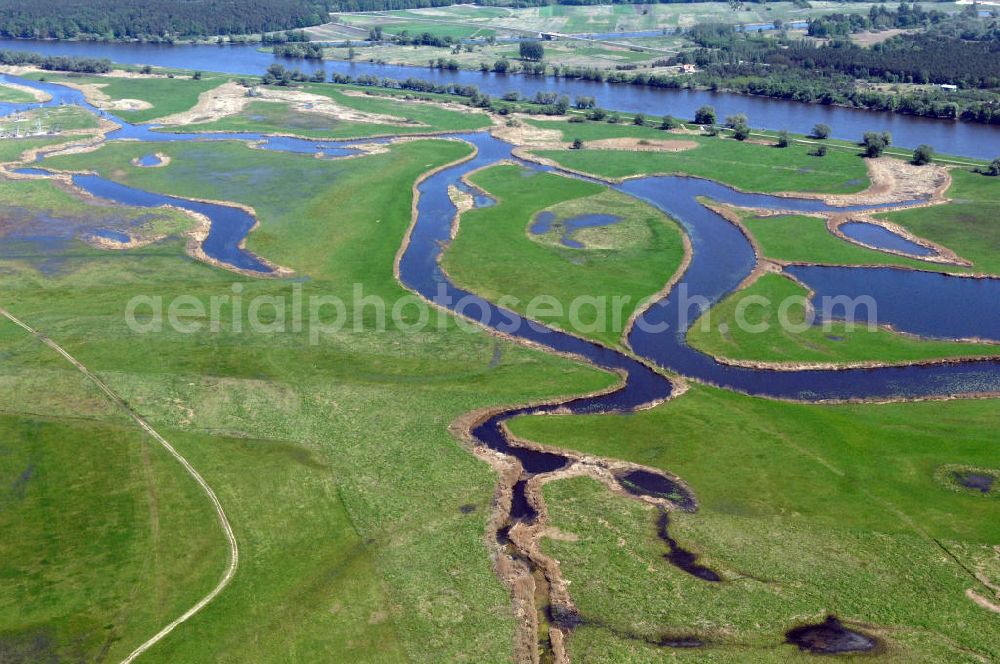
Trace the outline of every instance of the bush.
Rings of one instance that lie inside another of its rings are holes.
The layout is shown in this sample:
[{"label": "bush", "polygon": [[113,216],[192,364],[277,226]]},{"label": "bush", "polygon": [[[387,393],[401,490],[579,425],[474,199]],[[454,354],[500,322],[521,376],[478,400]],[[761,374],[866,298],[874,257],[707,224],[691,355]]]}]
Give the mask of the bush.
[{"label": "bush", "polygon": [[864,148],[865,156],[869,158],[876,158],[881,156],[883,152],[891,143],[891,136],[886,132],[865,132],[861,144]]},{"label": "bush", "polygon": [[829,137],[831,130],[830,126],[823,123],[818,123],[813,128],[811,136],[817,139],[825,139]]},{"label": "bush", "polygon": [[660,129],[665,130],[669,130],[673,129],[678,126],[678,122],[670,115],[665,115],[662,119],[660,126]]},{"label": "bush", "polygon": [[789,136],[787,130],[783,130],[778,133],[777,139],[776,146],[780,148],[784,148],[788,147],[789,143]]},{"label": "bush", "polygon": [[520,42],[519,48],[519,52],[521,59],[535,61],[541,61],[544,56],[544,47],[539,41],[533,40],[525,40]]},{"label": "bush", "polygon": [[644,126],[646,122],[645,115],[641,113],[637,113],[633,118],[633,124],[639,126]]},{"label": "bush", "polygon": [[584,145],[583,141],[579,138],[575,138],[571,146],[571,149],[578,150],[583,149]]},{"label": "bush", "polygon": [[985,174],[986,173],[991,176],[1000,176],[1000,158],[995,158],[985,170]]},{"label": "bush", "polygon": [[744,124],[737,124],[732,127],[733,132],[733,136],[736,140],[740,141],[744,141],[749,137],[750,133],[750,129],[748,125]]},{"label": "bush", "polygon": [[934,151],[932,147],[923,143],[914,150],[912,158],[912,164],[919,166],[929,164],[933,158]]},{"label": "bush", "polygon": [[744,114],[734,114],[726,117],[725,126],[729,128],[734,129],[739,126],[744,125],[748,125],[748,117]]},{"label": "bush", "polygon": [[824,157],[827,153],[827,147],[824,145],[819,145],[811,154],[817,157]]},{"label": "bush", "polygon": [[716,121],[716,115],[715,110],[712,106],[706,105],[699,108],[695,113],[694,122],[701,125],[714,125]]}]

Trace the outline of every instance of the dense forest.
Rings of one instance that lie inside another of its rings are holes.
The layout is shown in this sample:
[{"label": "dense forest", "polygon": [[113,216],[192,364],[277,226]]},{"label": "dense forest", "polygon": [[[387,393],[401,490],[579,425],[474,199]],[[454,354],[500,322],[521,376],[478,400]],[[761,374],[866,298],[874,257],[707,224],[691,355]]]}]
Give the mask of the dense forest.
[{"label": "dense forest", "polygon": [[327,0],[0,0],[0,36],[19,38],[47,38],[66,39],[81,38],[118,40],[129,39],[157,40],[199,36],[262,33],[319,24],[327,20]]},{"label": "dense forest", "polygon": [[[698,25],[686,34],[697,47],[683,52],[672,61],[695,63],[700,71],[688,80],[695,85],[812,103],[844,105],[944,118],[960,118],[981,122],[1000,123],[1000,107],[996,95],[1000,82],[1000,23],[993,17],[979,17],[974,9],[955,16],[902,3],[896,10],[883,6],[872,7],[867,14],[836,14],[811,21],[808,30],[814,36],[827,36],[819,40],[795,39],[780,32],[773,37],[738,32],[730,24]],[[848,40],[849,33],[887,28],[921,28],[915,32],[901,34],[866,49]],[[958,90],[946,90],[936,86],[954,84]],[[884,89],[886,84],[903,86],[893,90]]]}]

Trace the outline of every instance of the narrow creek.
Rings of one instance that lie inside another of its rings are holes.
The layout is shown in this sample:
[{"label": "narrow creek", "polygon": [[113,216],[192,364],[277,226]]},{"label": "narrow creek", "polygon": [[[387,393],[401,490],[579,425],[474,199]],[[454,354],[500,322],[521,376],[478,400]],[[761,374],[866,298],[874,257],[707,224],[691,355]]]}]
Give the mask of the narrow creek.
[{"label": "narrow creek", "polygon": [[[756,259],[749,241],[736,227],[698,202],[699,196],[734,205],[787,211],[862,210],[870,207],[832,208],[819,201],[742,193],[712,181],[683,177],[651,177],[627,181],[616,189],[648,202],[677,220],[691,239],[693,258],[677,285],[640,315],[627,340],[635,355],[604,347],[520,316],[453,284],[438,263],[448,245],[456,209],[448,193],[450,184],[469,192],[461,177],[480,168],[512,158],[512,146],[484,133],[454,135],[478,148],[473,158],[432,174],[418,185],[419,197],[412,232],[398,262],[400,282],[437,305],[484,323],[501,334],[584,360],[622,376],[621,386],[606,393],[513,408],[486,416],[470,429],[477,443],[518,462],[521,472],[511,487],[511,507],[492,537],[498,547],[511,547],[509,535],[513,526],[537,524],[544,511],[528,488],[530,482],[580,463],[574,455],[550,449],[532,449],[511,441],[504,424],[519,415],[549,413],[623,413],[670,399],[676,386],[660,369],[748,394],[805,401],[939,397],[1000,392],[1000,360],[982,360],[857,370],[764,370],[727,366],[687,345],[686,333],[698,314],[691,300],[710,306],[734,290],[755,267]],[[887,268],[795,268],[793,274],[820,293],[860,294],[862,286],[876,284],[880,321],[906,330],[950,338],[975,337],[1000,339],[996,302],[1000,300],[1000,279],[975,280]],[[239,246],[254,224],[251,216],[239,208],[186,200],[138,190],[93,175],[73,176],[76,185],[101,198],[148,207],[166,202],[205,214],[213,222],[205,254],[229,265],[264,273],[269,268]],[[359,142],[272,138],[258,134],[158,134],[87,106],[78,93],[56,85],[17,80],[61,95],[50,103],[79,103],[120,126],[106,140],[128,139],[149,142],[169,140],[238,140],[262,143],[269,149],[330,155]],[[665,501],[673,508],[694,511],[697,502],[687,489],[663,475],[635,469],[611,480],[622,493]],[[669,549],[664,558],[673,565],[708,582],[719,582],[719,573],[701,565],[667,533],[669,519],[664,511],[656,527]],[[572,606],[551,598],[543,613],[561,617],[548,627],[568,633],[580,621]],[[546,562],[529,549],[511,551],[546,588],[553,584]],[[480,191],[478,204],[492,204]]]}]

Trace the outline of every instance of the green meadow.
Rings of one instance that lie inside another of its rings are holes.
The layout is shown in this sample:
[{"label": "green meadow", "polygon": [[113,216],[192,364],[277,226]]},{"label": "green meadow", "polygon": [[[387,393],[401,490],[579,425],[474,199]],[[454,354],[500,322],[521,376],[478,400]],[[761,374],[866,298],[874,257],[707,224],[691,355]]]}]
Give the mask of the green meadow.
[{"label": "green meadow", "polygon": [[304,137],[337,139],[452,131],[472,131],[484,129],[490,125],[489,117],[483,113],[444,108],[438,105],[413,103],[402,106],[396,101],[388,97],[350,95],[333,85],[304,85],[302,91],[327,97],[338,104],[350,109],[398,118],[400,124],[382,124],[340,120],[324,114],[295,109],[285,102],[255,101],[239,113],[209,122],[186,125],[176,129],[184,131],[216,131],[267,132],[299,135]]},{"label": "green meadow", "polygon": [[[5,261],[3,305],[61,343],[151,421],[203,473],[228,510],[241,548],[241,565],[230,587],[195,618],[144,656],[144,660],[170,662],[209,658],[322,660],[345,655],[354,661],[417,660],[507,661],[513,627],[509,596],[493,574],[483,543],[484,525],[495,483],[493,472],[450,437],[448,423],[473,408],[601,389],[615,377],[462,328],[445,316],[444,326],[425,333],[376,328],[376,316],[364,310],[346,312],[359,323],[311,342],[306,331],[279,335],[237,330],[230,320],[235,304],[224,307],[221,331],[136,333],[123,320],[128,300],[135,295],[207,298],[233,294],[236,283],[247,300],[256,295],[290,298],[300,285],[304,295],[337,295],[350,303],[354,284],[391,302],[407,295],[392,274],[392,259],[410,222],[410,184],[425,170],[468,154],[469,147],[456,142],[418,141],[394,146],[390,153],[340,161],[248,149],[240,144],[112,144],[95,153],[52,159],[47,166],[73,168],[84,164],[116,180],[156,191],[241,202],[255,207],[262,224],[250,237],[248,248],[295,271],[306,281],[251,279],[210,267],[187,257],[176,239],[125,253],[82,249],[57,272],[40,272],[26,259]],[[5,375],[32,376],[41,355],[52,363],[50,406],[5,398],[11,417],[24,422],[11,442],[30,441],[41,417],[51,419],[72,438],[93,438],[74,403],[86,387],[75,370],[11,325],[18,351],[4,354]],[[209,569],[184,568],[168,580],[150,571],[149,582],[167,588],[161,602],[140,593],[144,611],[96,610],[93,621],[122,636],[107,648],[108,659],[119,658],[163,625],[157,612],[207,592],[217,580],[225,554],[214,525],[199,531],[214,541]],[[116,566],[90,550],[83,525],[64,546],[124,593],[148,563],[114,548]],[[53,630],[51,649],[60,656],[96,657],[104,645],[83,623]],[[10,559],[27,559],[23,572],[42,576],[62,573],[45,559],[31,559],[32,537],[7,543]],[[3,637],[5,644],[32,640],[43,620],[12,616]],[[123,515],[119,529],[140,547],[149,510],[131,509]],[[99,501],[103,485],[73,474],[90,471],[63,463],[55,472],[69,475],[89,502]],[[169,167],[137,169],[129,161],[152,150],[171,156]],[[186,506],[165,491],[157,493],[160,511],[182,520]],[[52,498],[39,504],[33,523],[61,504]],[[143,485],[130,492],[132,504],[148,502]],[[17,394],[24,382],[11,380],[4,394]],[[11,461],[10,477],[19,477],[25,464]],[[121,475],[140,472],[122,459]],[[42,489],[27,481],[25,496]],[[118,438],[136,433],[126,423]]]},{"label": "green meadow", "polygon": [[0,83],[0,102],[5,103],[14,103],[19,104],[36,102],[35,96],[25,91]]},{"label": "green meadow", "polygon": [[887,661],[973,661],[1000,656],[993,616],[964,597],[967,588],[990,594],[968,571],[987,566],[999,534],[996,499],[957,489],[937,477],[944,464],[995,465],[991,441],[999,420],[995,401],[824,406],[774,402],[695,385],[684,395],[651,410],[629,415],[520,417],[510,424],[515,435],[585,453],[627,460],[677,473],[691,486],[700,503],[697,513],[671,515],[671,535],[725,579],[716,585],[696,580],[663,561],[665,545],[656,538],[655,513],[634,501],[616,497],[586,478],[547,485],[545,496],[560,535],[545,542],[545,550],[559,560],[585,622],[570,640],[570,652],[595,661],[615,661],[610,652],[628,661],[652,661],[663,653],[644,642],[678,634],[694,635],[709,643],[707,650],[670,651],[674,657],[692,661],[786,661],[801,658],[793,648],[782,645],[784,630],[831,613],[870,626],[884,641]]},{"label": "green meadow", "polygon": [[646,127],[628,128],[597,123],[567,123],[562,135],[570,140],[579,135],[584,141],[617,136],[632,136],[695,141],[698,147],[677,152],[642,152],[598,149],[566,150],[530,150],[536,155],[553,160],[565,167],[614,180],[642,175],[659,174],[683,174],[715,180],[743,190],[766,193],[785,192],[850,193],[862,191],[869,183],[864,161],[854,154],[833,150],[823,157],[813,156],[809,147],[797,143],[784,148],[738,141],[726,138],[691,135],[675,135]]},{"label": "green meadow", "polygon": [[95,85],[112,100],[129,99],[137,99],[149,103],[152,108],[134,111],[118,110],[113,112],[128,122],[136,123],[144,122],[187,110],[194,106],[200,94],[219,86],[233,77],[216,74],[204,74],[199,81],[187,75],[170,78],[164,76],[150,77],[132,77],[65,74],[46,72],[44,73],[28,73],[24,77],[56,83],[72,83],[84,85]]},{"label": "green meadow", "polygon": [[951,169],[953,183],[944,194],[950,200],[947,204],[881,214],[880,217],[903,226],[914,234],[945,246],[973,263],[975,270],[991,274],[1000,274],[1000,235],[996,231],[997,218],[996,207],[1000,199],[1000,184],[996,178],[962,169]]}]

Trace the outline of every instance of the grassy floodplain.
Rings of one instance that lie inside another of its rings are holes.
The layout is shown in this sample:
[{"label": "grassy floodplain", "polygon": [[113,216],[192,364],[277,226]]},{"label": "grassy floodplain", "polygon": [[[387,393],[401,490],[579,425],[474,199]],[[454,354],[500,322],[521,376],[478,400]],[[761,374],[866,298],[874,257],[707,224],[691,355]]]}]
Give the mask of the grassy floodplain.
[{"label": "grassy floodplain", "polygon": [[[145,661],[179,662],[221,657],[260,661],[314,661],[339,656],[361,661],[507,660],[513,627],[508,594],[493,575],[481,538],[495,476],[448,435],[447,426],[455,417],[477,407],[601,389],[615,378],[563,360],[463,330],[447,319],[444,328],[417,335],[392,328],[379,332],[371,315],[361,311],[361,330],[344,330],[310,346],[307,334],[239,334],[228,322],[220,332],[136,334],[123,323],[124,304],[135,294],[208,298],[242,285],[244,295],[291,296],[295,281],[247,279],[195,262],[183,254],[181,242],[169,240],[131,252],[98,251],[49,275],[24,261],[6,261],[3,304],[59,341],[143,413],[200,470],[228,508],[241,547],[242,565],[229,589],[180,631],[144,656]],[[354,284],[390,300],[406,295],[392,274],[392,259],[410,222],[410,184],[424,171],[468,154],[470,148],[458,142],[416,141],[393,147],[390,153],[338,161],[249,149],[236,143],[113,144],[93,153],[53,159],[46,166],[93,169],[121,182],[166,193],[236,201],[254,206],[262,224],[249,238],[249,248],[305,277],[303,293],[335,294],[349,302]],[[74,369],[58,362],[52,398],[63,405],[46,413],[82,437],[86,431],[72,412]],[[151,634],[163,625],[144,614],[105,613],[100,620],[129,635]],[[205,592],[216,581],[192,572],[174,583],[174,598]],[[152,150],[172,157],[169,166],[153,169],[133,168],[131,159]],[[4,354],[4,365],[30,375],[37,352]],[[58,634],[53,649],[67,657],[81,636],[71,626]],[[30,440],[39,412],[27,402],[11,414],[28,421],[19,440]],[[35,623],[11,621],[4,638],[11,642],[34,634]],[[137,643],[122,639],[109,647],[108,659],[119,658]],[[160,493],[160,510],[184,515],[184,506]],[[138,533],[149,517],[139,513],[122,530]],[[16,541],[21,557],[34,539]],[[86,559],[97,570],[107,569],[99,557]],[[21,381],[11,381],[5,395],[23,388]],[[17,478],[24,468],[13,462],[8,473]],[[128,558],[134,575],[144,561]],[[28,481],[25,497],[37,489]]]},{"label": "grassy floodplain", "polygon": [[997,205],[1000,200],[1000,184],[996,178],[962,169],[952,169],[953,182],[945,194],[951,201],[945,205],[887,213],[877,216],[905,227],[914,234],[948,247],[964,258],[973,262],[976,269],[985,273],[1000,274],[1000,234],[996,233]]},{"label": "grassy floodplain", "polygon": [[936,468],[948,463],[993,464],[992,433],[1000,423],[995,400],[879,405],[812,406],[768,401],[697,386],[683,396],[654,409],[626,416],[540,416],[515,419],[511,430],[527,439],[667,469],[686,479],[701,502],[698,513],[672,515],[672,535],[725,577],[724,584],[706,584],[683,574],[660,559],[665,546],[655,538],[655,514],[581,479],[550,484],[545,491],[558,533],[545,548],[560,561],[586,624],[571,640],[570,652],[589,661],[613,661],[612,652],[630,661],[653,661],[663,653],[640,641],[613,637],[606,628],[655,640],[672,633],[697,634],[711,644],[705,651],[670,651],[674,657],[699,661],[708,654],[718,661],[788,661],[797,651],[781,644],[783,631],[801,621],[833,613],[871,625],[887,640],[887,661],[975,661],[975,656],[996,657],[1000,650],[992,614],[974,605],[962,593],[978,584],[949,554],[971,569],[987,564],[999,535],[996,500],[954,490],[935,479]]},{"label": "grassy floodplain", "polygon": [[150,76],[102,76],[37,72],[25,74],[25,78],[60,83],[94,86],[111,100],[136,99],[150,104],[151,108],[140,110],[114,110],[115,114],[132,123],[146,122],[161,117],[188,110],[196,103],[200,94],[231,80],[230,76],[215,74],[203,74],[200,80],[193,79],[190,74],[180,75],[170,78],[165,75]]},{"label": "grassy floodplain", "polygon": [[[3,144],[12,143],[11,137],[36,137],[56,135],[69,131],[77,131],[98,128],[99,124],[94,116],[82,109],[71,106],[63,107],[47,107],[34,109],[0,118],[0,135],[4,135]],[[57,143],[59,138],[52,141]],[[6,152],[5,147],[0,149]]]},{"label": "grassy floodplain", "polygon": [[[71,238],[57,263],[42,270],[34,253],[2,258],[2,305],[60,342],[153,423],[216,489],[236,529],[243,562],[232,585],[199,615],[143,657],[143,661],[509,661],[514,623],[508,595],[491,570],[482,537],[496,476],[450,437],[447,424],[471,409],[592,391],[610,386],[614,377],[480,333],[468,333],[447,316],[442,326],[416,334],[391,324],[382,330],[372,309],[349,305],[355,289],[393,301],[407,294],[393,276],[393,259],[411,219],[411,185],[422,173],[470,154],[467,144],[420,139],[393,146],[386,153],[341,160],[254,150],[238,143],[115,143],[92,153],[52,158],[46,167],[90,170],[140,189],[249,204],[262,223],[247,239],[248,249],[296,272],[291,279],[253,279],[209,267],[184,253],[184,217],[85,202],[48,183],[5,183],[0,206],[90,224],[147,223],[170,237],[136,251],[102,251]],[[570,651],[578,661],[809,661],[780,640],[787,628],[834,612],[885,639],[884,661],[987,661],[1000,657],[994,617],[963,596],[968,587],[990,595],[969,571],[983,569],[995,579],[994,547],[1000,535],[997,497],[959,489],[943,469],[996,466],[994,438],[1000,422],[995,400],[879,405],[821,406],[772,402],[695,385],[680,398],[629,416],[525,417],[513,422],[514,433],[536,441],[670,470],[689,482],[701,504],[699,513],[673,515],[671,533],[725,578],[724,584],[706,585],[665,564],[651,511],[580,478],[546,486],[553,527],[544,549],[559,560],[585,622],[570,638]],[[0,579],[19,579],[0,595],[0,653],[16,659],[117,660],[215,585],[226,550],[207,503],[189,478],[65,361],[5,320],[0,329],[0,528]],[[444,262],[456,281],[482,294],[555,292],[560,301],[597,293],[647,295],[662,287],[680,261],[681,236],[671,221],[600,186],[507,165],[481,171],[472,180],[500,200],[495,207],[468,211]],[[139,334],[124,324],[125,303],[134,295],[207,298],[235,294],[286,299],[264,309],[265,320],[290,319],[293,294],[340,296],[357,324],[310,343],[308,333],[237,330],[232,299],[222,307],[222,329]],[[697,137],[698,147],[684,154],[624,153],[641,168],[650,157],[712,156],[665,165],[751,189],[772,181],[776,190],[860,190],[854,161],[806,172],[795,163],[814,163],[794,150]],[[989,233],[992,178],[965,183],[967,200],[926,210],[963,210],[961,232],[935,218],[894,220],[971,258],[976,233]],[[845,341],[837,358],[948,352],[907,347],[886,336]],[[582,250],[560,246],[558,224],[583,211],[621,214],[619,224],[576,232]],[[562,123],[593,135],[673,137],[646,127]],[[709,644],[701,650],[662,650],[647,642],[692,633]],[[348,98],[396,116],[414,108],[385,99]],[[527,228],[544,209],[555,214],[555,231],[535,237]],[[131,160],[155,151],[171,158],[162,168],[136,168]],[[48,138],[0,142],[1,157]],[[987,265],[995,256],[984,242],[975,259]],[[754,286],[787,289],[769,275]],[[616,158],[613,151],[583,150],[579,154]],[[278,114],[259,127],[282,127]],[[616,330],[598,340],[617,344]]]},{"label": "grassy floodplain", "polygon": [[79,138],[75,136],[40,136],[15,139],[5,139],[0,142],[0,164],[6,164],[19,161],[24,153],[36,149],[57,145]]},{"label": "grassy floodplain", "polygon": [[[506,294],[520,300],[511,307],[520,313],[527,313],[526,304],[537,295],[547,295],[563,305],[561,315],[539,316],[543,321],[574,331],[570,321],[570,306],[576,296],[606,298],[605,304],[583,307],[578,315],[589,329],[577,331],[609,345],[616,345],[629,317],[642,301],[659,291],[679,266],[684,251],[678,227],[654,208],[594,184],[557,175],[533,172],[516,165],[496,166],[472,175],[471,181],[497,199],[497,205],[463,213],[459,233],[444,256],[442,265],[457,281],[493,301]],[[555,216],[555,228],[562,221],[584,213],[605,212],[623,219],[610,226],[579,230],[575,236],[584,248],[571,248],[560,244],[558,231],[535,236],[529,229],[539,213],[548,210]],[[614,296],[628,297],[621,308],[612,304]]]},{"label": "grassy floodplain", "polygon": [[741,212],[742,223],[756,240],[764,257],[785,262],[842,265],[889,265],[928,270],[943,269],[954,272],[963,272],[967,269],[960,266],[942,265],[866,248],[841,239],[829,231],[823,218],[800,215],[780,215],[758,216],[751,212]]},{"label": "grassy floodplain", "polygon": [[439,105],[415,103],[402,105],[392,98],[373,95],[359,95],[345,94],[345,90],[335,86],[310,84],[302,86],[301,91],[326,97],[341,106],[363,112],[397,117],[404,124],[381,124],[339,120],[323,114],[291,109],[288,104],[276,102],[252,102],[245,111],[210,122],[184,125],[182,131],[235,131],[285,133],[314,138],[352,138],[372,136],[414,134],[451,131],[473,131],[488,127],[491,121],[486,114],[462,109],[443,108]]},{"label": "grassy floodplain", "polygon": [[[648,174],[683,174],[716,180],[743,190],[766,193],[785,192],[854,193],[863,190],[869,183],[863,160],[852,154],[832,150],[823,158],[811,156],[812,148],[797,144],[781,149],[771,146],[732,140],[727,138],[672,134],[647,127],[629,127],[596,123],[537,122],[539,126],[561,130],[565,140],[580,137],[584,142],[583,150],[531,150],[538,156],[553,160],[565,167],[610,179],[619,179]],[[696,142],[698,147],[676,152],[638,152],[624,150],[586,149],[586,141],[621,136],[683,140]]]},{"label": "grassy floodplain", "polygon": [[0,103],[31,103],[36,101],[35,96],[23,90],[19,89],[0,83]]}]

